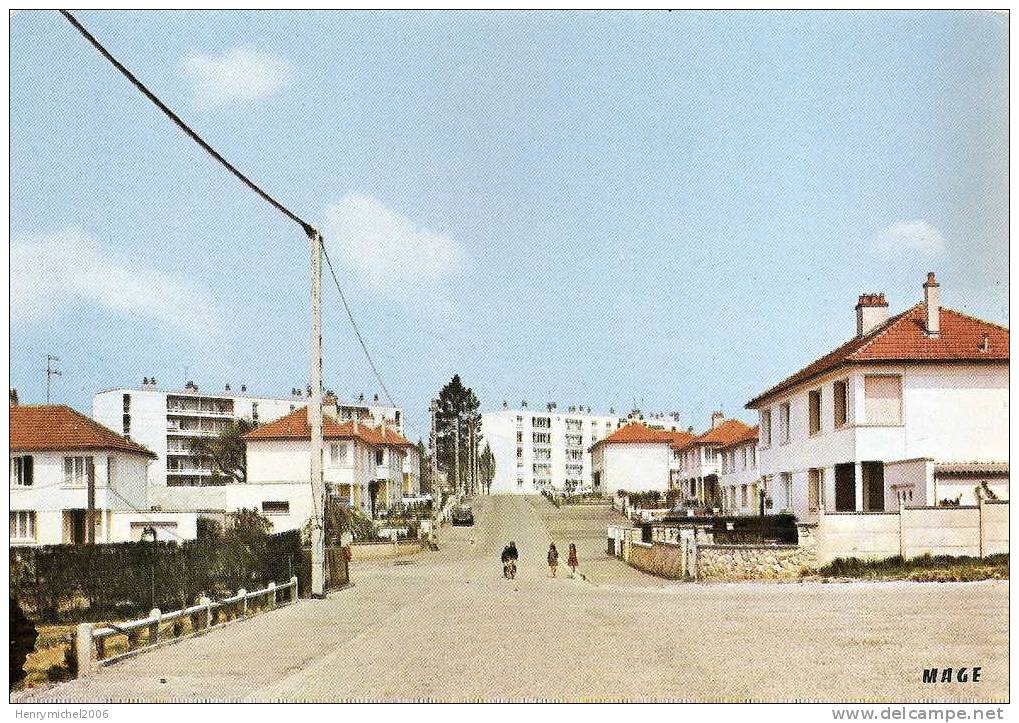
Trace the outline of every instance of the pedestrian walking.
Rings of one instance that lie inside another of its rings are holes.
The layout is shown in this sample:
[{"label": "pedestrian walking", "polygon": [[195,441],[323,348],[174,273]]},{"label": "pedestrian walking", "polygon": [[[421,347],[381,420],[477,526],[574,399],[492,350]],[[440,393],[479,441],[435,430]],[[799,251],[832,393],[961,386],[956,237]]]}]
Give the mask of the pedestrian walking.
[{"label": "pedestrian walking", "polygon": [[550,545],[547,557],[548,563],[552,577],[556,577],[559,555],[554,543],[550,543]]},{"label": "pedestrian walking", "polygon": [[575,543],[570,543],[568,558],[568,565],[571,569],[572,575],[576,575],[576,570],[579,564],[576,547]]}]

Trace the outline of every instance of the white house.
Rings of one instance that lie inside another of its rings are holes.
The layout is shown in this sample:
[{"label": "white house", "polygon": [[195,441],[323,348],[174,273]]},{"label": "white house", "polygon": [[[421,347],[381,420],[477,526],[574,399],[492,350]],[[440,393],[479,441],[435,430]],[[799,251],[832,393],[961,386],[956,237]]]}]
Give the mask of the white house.
[{"label": "white house", "polygon": [[620,490],[630,492],[659,491],[665,493],[669,490],[670,473],[673,462],[674,448],[685,444],[694,437],[690,432],[655,429],[639,423],[629,423],[597,442],[590,449],[593,472],[593,492],[610,497]]},{"label": "white house", "polygon": [[719,483],[721,470],[720,450],[725,446],[742,437],[750,430],[749,426],[737,419],[725,419],[721,412],[714,412],[712,416],[710,429],[699,436],[693,437],[675,450],[678,458],[678,468],[673,470],[670,481],[670,489],[676,497],[710,506],[717,506],[721,504]]},{"label": "white house", "polygon": [[[155,530],[158,538],[190,539],[195,537],[197,515],[150,512],[147,498],[147,468],[156,455],[144,447],[119,435],[69,407],[58,405],[20,405],[12,402],[10,406],[10,545],[22,545],[128,541],[140,539],[146,527]],[[95,531],[89,536],[88,514],[91,495]]]},{"label": "white house", "polygon": [[973,504],[979,494],[1008,498],[1008,329],[940,306],[940,286],[931,272],[923,285],[924,301],[889,319],[884,294],[862,294],[856,306],[856,336],[746,403],[760,414],[759,471],[768,497],[789,500],[789,507],[803,519],[820,511],[876,511],[897,509],[899,505],[936,505],[945,501]]},{"label": "white house", "polygon": [[757,459],[758,427],[752,427],[719,448],[718,453],[720,464],[720,482],[722,509],[725,514],[747,515],[759,513],[759,471]]},{"label": "white house", "polygon": [[[348,505],[372,515],[383,509],[402,504],[405,453],[414,446],[398,432],[383,425],[376,427],[355,420],[341,421],[337,416],[336,405],[328,400],[323,404],[324,478],[329,493]],[[303,407],[282,418],[253,430],[244,436],[247,460],[247,484],[225,486],[228,494],[245,495],[253,503],[240,506],[256,507],[273,519],[277,530],[299,528],[309,519],[313,511],[310,487],[310,429],[307,419],[307,407]],[[232,503],[227,509],[236,509]]]}]

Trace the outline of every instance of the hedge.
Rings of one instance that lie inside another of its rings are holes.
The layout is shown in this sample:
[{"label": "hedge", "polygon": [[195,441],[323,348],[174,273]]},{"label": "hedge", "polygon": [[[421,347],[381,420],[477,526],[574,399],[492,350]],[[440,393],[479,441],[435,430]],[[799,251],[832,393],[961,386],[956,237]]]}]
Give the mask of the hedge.
[{"label": "hedge", "polygon": [[301,563],[300,532],[295,530],[272,535],[252,534],[240,536],[229,534],[182,542],[132,542],[88,545],[52,545],[36,547],[11,547],[10,552],[10,592],[36,622],[70,622],[78,620],[127,619],[145,615],[153,606],[165,611],[189,606],[204,594],[216,599],[228,596],[241,587],[250,590],[262,588],[270,582],[283,583],[296,574]]}]

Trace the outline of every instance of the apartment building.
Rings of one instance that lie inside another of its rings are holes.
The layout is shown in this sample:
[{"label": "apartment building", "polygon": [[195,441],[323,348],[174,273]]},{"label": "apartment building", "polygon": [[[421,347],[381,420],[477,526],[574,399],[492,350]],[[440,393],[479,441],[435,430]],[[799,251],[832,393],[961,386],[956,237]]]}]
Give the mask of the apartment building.
[{"label": "apartment building", "polygon": [[713,507],[721,505],[720,479],[721,471],[721,450],[750,431],[750,426],[737,419],[728,419],[719,411],[712,414],[710,429],[676,448],[677,464],[670,478],[670,490],[677,498]]},{"label": "apartment building", "polygon": [[[60,405],[19,405],[12,401],[9,412],[10,432],[10,545],[81,544],[88,542],[117,542],[141,539],[143,532],[150,531],[159,539],[194,538],[197,514],[149,513],[147,496],[147,469],[155,458],[155,454],[134,441],[129,440],[68,407]],[[88,529],[88,510],[94,509],[92,533]]]},{"label": "apartment building", "polygon": [[[757,454],[758,428],[754,427],[747,430],[719,448],[721,503],[724,514],[733,515],[759,514],[761,494]],[[777,510],[767,509],[769,513]]]},{"label": "apartment building", "polygon": [[[328,398],[323,405],[324,479],[328,493],[346,505],[374,516],[382,510],[401,506],[406,474],[419,479],[420,471],[414,468],[419,462],[415,447],[397,431],[384,425],[375,426],[356,420],[345,420],[336,403]],[[227,487],[243,489],[273,522],[276,529],[290,529],[301,526],[309,519],[313,509],[310,488],[310,429],[305,406],[273,422],[261,426],[244,435],[247,459],[248,484]]]},{"label": "apartment building", "polygon": [[[590,446],[630,422],[630,417],[641,418],[639,411],[627,416],[616,415],[613,409],[609,414],[591,413],[590,408],[572,406],[560,411],[556,403],[547,404],[544,411],[536,411],[528,408],[525,401],[518,409],[511,409],[505,403],[503,410],[482,413],[482,434],[495,456],[495,475],[491,489],[492,493],[534,494],[546,490],[570,493],[593,490],[592,464]],[[648,424],[666,428],[679,429],[678,413],[648,415]]]},{"label": "apartment building", "polygon": [[[189,487],[223,483],[215,480],[212,468],[191,453],[191,442],[196,438],[216,436],[234,420],[248,420],[258,424],[276,420],[307,404],[308,398],[305,391],[293,389],[288,397],[271,397],[251,394],[244,385],[234,391],[229,384],[220,392],[202,391],[191,381],[181,390],[160,389],[155,378],[146,377],[139,388],[122,387],[98,392],[93,399],[93,419],[153,451],[158,456],[148,470],[149,484],[155,487]],[[337,404],[340,418],[390,425],[401,431],[403,421],[400,408],[378,404],[378,398],[367,404],[362,396],[357,402]]]},{"label": "apartment building", "polygon": [[822,511],[880,511],[897,509],[899,505],[973,504],[979,496],[1008,497],[1008,399],[1009,329],[940,306],[940,285],[932,272],[923,285],[923,301],[890,319],[884,294],[861,294],[856,305],[856,336],[749,401],[746,407],[759,413],[759,470],[763,486],[800,517],[809,519]]},{"label": "apartment building", "polygon": [[590,449],[592,460],[592,484],[594,493],[610,497],[622,490],[629,492],[668,491],[672,472],[677,460],[676,451],[695,437],[688,431],[653,428],[641,423],[628,423],[611,434],[595,442]]}]

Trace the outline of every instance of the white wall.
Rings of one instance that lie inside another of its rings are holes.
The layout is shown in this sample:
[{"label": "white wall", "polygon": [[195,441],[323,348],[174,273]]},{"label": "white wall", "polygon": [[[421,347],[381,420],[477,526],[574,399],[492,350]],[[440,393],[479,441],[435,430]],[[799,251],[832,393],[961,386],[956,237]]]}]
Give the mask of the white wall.
[{"label": "white wall", "polygon": [[[727,513],[740,514],[756,514],[755,504],[750,490],[752,485],[759,482],[759,468],[749,450],[756,448],[756,442],[748,442],[719,451],[719,467],[723,470],[720,475],[720,489],[722,493],[724,509]],[[735,452],[735,465],[728,469],[722,464],[721,456],[730,451]],[[742,485],[746,485],[748,489],[746,506],[742,504]],[[746,465],[743,464],[744,450],[746,450]]]},{"label": "white wall", "polygon": [[661,443],[608,443],[600,445],[596,449],[594,462],[596,470],[601,470],[602,495],[608,497],[613,496],[619,490],[633,492],[657,490],[664,493],[668,491],[671,448],[668,442]]},{"label": "white wall", "polygon": [[[784,471],[793,475],[796,514],[806,516],[806,487],[809,468],[825,469],[825,508],[835,509],[834,464],[867,461],[891,462],[926,457],[938,462],[967,461],[1002,462],[1008,460],[1008,373],[1006,365],[892,364],[859,366],[831,373],[767,401],[772,417],[772,442],[768,446],[762,433],[759,452],[760,474],[777,482]],[[867,374],[897,374],[903,376],[902,424],[874,426],[865,418],[864,379]],[[834,427],[833,382],[842,378],[850,383],[846,425],[838,429]],[[808,392],[821,389],[821,432],[808,435]],[[790,402],[790,441],[785,445],[780,442],[779,407],[784,400]],[[862,499],[860,473],[857,467],[857,500]],[[890,493],[886,478],[886,497]]]},{"label": "white wall", "polygon": [[[36,511],[36,541],[40,544],[56,544],[64,542],[63,511],[88,509],[88,484],[64,484],[64,457],[92,457],[94,469],[96,510],[127,511],[133,509],[144,510],[148,508],[146,474],[150,458],[142,455],[111,450],[83,451],[59,451],[33,452],[33,483],[30,487],[16,486],[10,478],[10,510]],[[109,458],[114,460],[112,486],[107,475]],[[96,518],[101,530],[106,517]],[[11,453],[11,457],[29,456],[28,453]]]}]

